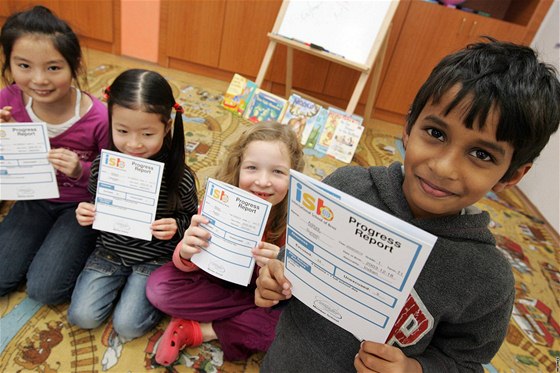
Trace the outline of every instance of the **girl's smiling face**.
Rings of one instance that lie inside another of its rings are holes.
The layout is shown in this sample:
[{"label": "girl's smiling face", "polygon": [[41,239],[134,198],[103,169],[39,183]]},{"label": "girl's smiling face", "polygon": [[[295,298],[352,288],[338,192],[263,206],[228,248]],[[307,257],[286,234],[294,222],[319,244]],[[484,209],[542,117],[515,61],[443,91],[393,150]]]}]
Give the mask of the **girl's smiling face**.
[{"label": "girl's smiling face", "polygon": [[279,141],[252,141],[245,149],[240,167],[239,182],[239,187],[244,190],[248,191],[269,202],[274,206],[282,201],[285,197],[287,193],[289,185],[289,171],[291,167],[291,162],[287,146],[283,143]]},{"label": "girl's smiling face", "polygon": [[115,147],[122,153],[147,159],[158,153],[161,149],[166,135],[170,127],[162,122],[159,114],[143,112],[144,111],[128,109],[118,105],[114,105],[112,109],[112,136]]},{"label": "girl's smiling face", "polygon": [[29,34],[19,37],[13,46],[12,52],[10,56],[10,71],[15,83],[20,87],[24,94],[32,98],[35,103],[49,105],[61,103],[65,105],[70,104],[72,96],[71,85],[73,80],[71,67],[62,55],[55,47],[52,41],[48,36]]}]

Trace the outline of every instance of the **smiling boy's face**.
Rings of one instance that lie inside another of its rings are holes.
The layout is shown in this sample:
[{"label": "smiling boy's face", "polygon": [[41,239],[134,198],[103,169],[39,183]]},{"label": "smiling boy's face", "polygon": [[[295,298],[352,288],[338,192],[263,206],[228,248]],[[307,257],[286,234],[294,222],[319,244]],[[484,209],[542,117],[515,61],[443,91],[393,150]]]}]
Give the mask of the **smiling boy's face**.
[{"label": "smiling boy's face", "polygon": [[459,214],[462,209],[479,201],[491,190],[498,192],[516,184],[530,168],[530,163],[520,167],[512,178],[506,182],[500,181],[510,166],[514,150],[510,143],[496,140],[496,131],[499,120],[499,112],[491,111],[483,129],[467,129],[463,123],[465,110],[464,103],[459,104],[446,116],[445,109],[455,96],[459,87],[455,86],[446,93],[437,105],[430,101],[424,108],[408,134],[402,134],[405,148],[403,192],[414,216],[418,218],[425,218]]}]

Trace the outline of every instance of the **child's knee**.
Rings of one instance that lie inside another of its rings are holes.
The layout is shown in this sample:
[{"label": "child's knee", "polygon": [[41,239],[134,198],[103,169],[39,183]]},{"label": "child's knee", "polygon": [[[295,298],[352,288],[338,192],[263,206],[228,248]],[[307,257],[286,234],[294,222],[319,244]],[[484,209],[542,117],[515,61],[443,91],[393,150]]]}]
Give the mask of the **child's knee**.
[{"label": "child's knee", "polygon": [[136,324],[131,322],[131,320],[120,320],[113,318],[113,327],[115,331],[118,335],[121,340],[125,342],[139,337],[143,335],[144,331],[140,327],[140,326]]},{"label": "child's knee", "polygon": [[72,324],[77,326],[83,329],[93,329],[101,326],[107,317],[105,313],[97,312],[91,307],[85,307],[75,304],[71,304],[68,310],[67,317],[68,321]]},{"label": "child's knee", "polygon": [[70,299],[70,292],[63,289],[46,286],[45,287],[43,283],[39,283],[35,281],[30,280],[27,282],[27,286],[26,290],[29,298],[44,304],[51,305],[57,305],[65,302]]},{"label": "child's knee", "polygon": [[58,305],[68,300],[68,296],[62,296],[58,294],[43,292],[35,292],[32,290],[28,290],[27,292],[30,299],[32,299],[43,304],[50,305]]},{"label": "child's knee", "polygon": [[19,284],[19,282],[7,281],[2,281],[2,279],[0,279],[0,297],[4,296],[16,290]]},{"label": "child's knee", "polygon": [[149,331],[159,322],[160,318],[158,313],[154,313],[141,319],[130,314],[122,314],[116,311],[113,315],[113,327],[115,331],[123,341],[128,341],[140,337]]}]

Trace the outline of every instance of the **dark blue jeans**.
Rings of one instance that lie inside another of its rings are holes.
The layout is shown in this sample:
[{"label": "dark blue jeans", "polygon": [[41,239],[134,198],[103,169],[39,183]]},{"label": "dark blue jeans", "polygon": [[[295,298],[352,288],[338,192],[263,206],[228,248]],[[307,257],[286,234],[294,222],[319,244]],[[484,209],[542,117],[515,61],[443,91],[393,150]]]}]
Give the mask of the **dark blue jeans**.
[{"label": "dark blue jeans", "polygon": [[59,304],[69,300],[77,278],[94,248],[98,232],[90,227],[83,227],[78,224],[75,215],[76,203],[55,203],[44,200],[17,201],[0,224],[0,296],[10,293],[27,277],[27,292],[30,298],[45,304]]}]

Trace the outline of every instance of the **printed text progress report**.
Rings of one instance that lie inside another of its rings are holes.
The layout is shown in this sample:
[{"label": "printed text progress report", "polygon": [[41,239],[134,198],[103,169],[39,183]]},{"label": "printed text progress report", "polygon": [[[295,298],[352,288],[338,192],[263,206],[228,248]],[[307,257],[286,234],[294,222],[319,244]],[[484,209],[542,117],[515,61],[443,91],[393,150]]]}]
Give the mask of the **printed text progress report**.
[{"label": "printed text progress report", "polygon": [[194,255],[191,259],[198,267],[218,278],[244,286],[248,285],[251,279],[255,263],[251,250],[262,240],[271,207],[269,202],[241,189],[215,179],[209,178],[207,182],[205,195],[202,203],[201,214],[208,219],[209,223],[202,226],[210,232],[212,236],[208,247],[203,249],[200,253]]},{"label": "printed text progress report", "polygon": [[59,198],[59,193],[55,171],[47,158],[50,148],[50,144],[45,123],[0,123],[0,200],[31,200],[53,198]]},{"label": "printed text progress report", "polygon": [[93,228],[100,230],[151,241],[152,237],[151,225],[155,219],[160,188],[163,174],[164,164],[160,162],[132,156],[117,152],[102,150],[99,167],[99,174],[95,204],[96,212]]},{"label": "printed text progress report", "polygon": [[357,199],[291,169],[290,184],[290,194],[285,264],[286,276],[292,284],[292,294],[322,316],[352,333],[361,340],[371,340],[384,344],[437,238],[418,228]]}]

